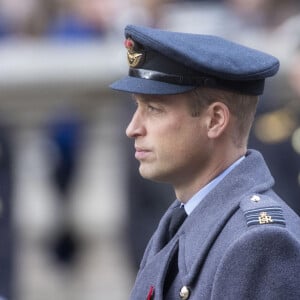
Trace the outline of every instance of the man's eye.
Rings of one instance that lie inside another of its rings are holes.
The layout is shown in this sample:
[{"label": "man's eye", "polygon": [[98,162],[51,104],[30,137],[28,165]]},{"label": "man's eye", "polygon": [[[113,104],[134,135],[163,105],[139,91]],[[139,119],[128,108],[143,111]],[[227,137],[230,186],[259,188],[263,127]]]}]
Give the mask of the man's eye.
[{"label": "man's eye", "polygon": [[159,110],[160,109],[156,107],[151,105],[148,105],[147,108],[149,112],[158,112]]}]

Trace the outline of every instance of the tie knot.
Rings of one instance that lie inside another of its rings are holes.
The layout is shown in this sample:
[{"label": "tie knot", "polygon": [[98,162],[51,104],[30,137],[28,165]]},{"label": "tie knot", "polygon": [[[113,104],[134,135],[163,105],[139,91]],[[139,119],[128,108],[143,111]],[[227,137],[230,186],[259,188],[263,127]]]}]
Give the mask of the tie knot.
[{"label": "tie knot", "polygon": [[173,239],[172,238],[176,233],[184,221],[187,216],[187,215],[183,206],[182,206],[174,209],[169,225],[169,240]]}]

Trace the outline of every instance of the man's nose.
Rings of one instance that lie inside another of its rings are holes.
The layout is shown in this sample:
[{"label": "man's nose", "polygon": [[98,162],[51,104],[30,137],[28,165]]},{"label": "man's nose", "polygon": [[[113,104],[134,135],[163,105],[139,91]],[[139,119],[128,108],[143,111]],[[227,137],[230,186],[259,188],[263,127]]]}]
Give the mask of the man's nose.
[{"label": "man's nose", "polygon": [[141,115],[137,112],[135,112],[126,130],[126,135],[130,138],[135,138],[139,136],[141,136],[145,134],[145,127],[144,127]]}]

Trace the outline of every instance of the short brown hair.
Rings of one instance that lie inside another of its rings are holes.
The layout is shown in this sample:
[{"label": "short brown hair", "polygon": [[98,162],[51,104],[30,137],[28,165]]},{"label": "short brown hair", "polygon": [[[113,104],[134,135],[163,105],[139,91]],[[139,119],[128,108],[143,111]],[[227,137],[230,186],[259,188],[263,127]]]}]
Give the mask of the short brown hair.
[{"label": "short brown hair", "polygon": [[234,92],[216,89],[208,88],[201,88],[203,87],[192,90],[192,91],[188,93],[192,96],[191,107],[191,114],[196,117],[200,115],[202,110],[206,107],[215,102],[221,102],[225,104],[228,108],[231,114],[235,117],[236,121],[236,134],[233,135],[236,137],[234,142],[238,145],[242,144],[244,140],[247,142],[249,134],[254,118],[258,101],[258,96],[247,95],[241,94]]}]

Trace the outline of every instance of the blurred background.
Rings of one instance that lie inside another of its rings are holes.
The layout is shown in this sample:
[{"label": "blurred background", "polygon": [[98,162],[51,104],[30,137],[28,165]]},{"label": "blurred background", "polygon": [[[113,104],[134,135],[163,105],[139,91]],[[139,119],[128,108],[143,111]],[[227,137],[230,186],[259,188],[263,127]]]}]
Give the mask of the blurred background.
[{"label": "blurred background", "polygon": [[125,25],[131,23],[173,30],[218,35],[273,54],[281,60],[281,68],[278,76],[268,82],[258,109],[258,114],[248,145],[263,152],[276,180],[276,190],[299,214],[300,152],[300,3],[296,0],[226,0],[212,1],[138,0],[0,0],[0,257],[0,295],[9,300],[97,300],[101,299],[120,300],[127,299],[145,246],[163,212],[175,197],[169,186],[145,181],[138,175],[131,142],[126,139],[124,132],[133,109],[127,96],[109,90],[108,84],[127,73],[123,31]]}]

